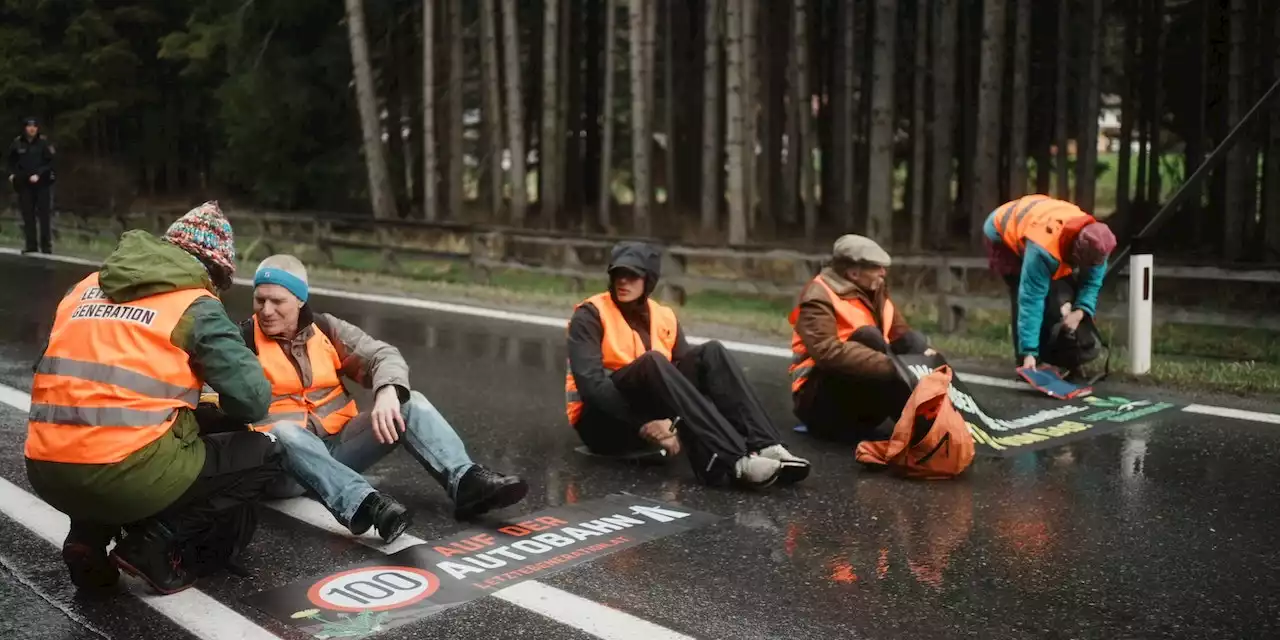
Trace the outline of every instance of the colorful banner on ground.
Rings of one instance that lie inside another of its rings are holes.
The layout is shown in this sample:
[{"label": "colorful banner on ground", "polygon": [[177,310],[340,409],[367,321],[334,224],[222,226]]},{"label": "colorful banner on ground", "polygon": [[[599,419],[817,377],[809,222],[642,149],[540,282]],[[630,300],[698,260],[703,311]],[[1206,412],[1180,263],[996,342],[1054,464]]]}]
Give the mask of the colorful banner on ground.
[{"label": "colorful banner on ground", "polygon": [[441,540],[414,546],[388,556],[247,596],[245,602],[315,638],[358,638],[403,625],[529,579],[540,578],[652,540],[713,523],[719,517],[632,495],[611,495],[598,500],[552,508],[514,520],[498,522]]},{"label": "colorful banner on ground", "polygon": [[[965,419],[976,442],[978,455],[1005,457],[1047,448],[1113,431],[1138,421],[1182,406],[1171,403],[1096,394],[1067,401],[1060,401],[1013,418],[995,418],[987,413],[962,381],[953,379],[949,395],[953,404]],[[915,382],[946,362],[941,356],[905,355],[896,357],[907,375]],[[1028,404],[1044,406],[1043,396],[1034,397],[1028,386]]]}]

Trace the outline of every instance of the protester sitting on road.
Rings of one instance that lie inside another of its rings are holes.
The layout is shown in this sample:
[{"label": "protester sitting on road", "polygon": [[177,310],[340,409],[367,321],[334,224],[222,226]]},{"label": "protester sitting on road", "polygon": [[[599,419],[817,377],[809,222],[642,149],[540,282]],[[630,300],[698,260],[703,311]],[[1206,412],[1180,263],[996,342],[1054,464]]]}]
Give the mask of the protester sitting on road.
[{"label": "protester sitting on road", "polygon": [[924,335],[912,329],[890,299],[885,279],[892,258],[873,239],[851,234],[836,239],[830,263],[806,286],[788,319],[793,327],[791,375],[794,413],[814,436],[847,442],[889,437],[892,425],[879,429],[887,421],[897,421],[912,391],[906,380],[897,371],[887,353],[933,354]]},{"label": "protester sitting on road", "polygon": [[[297,496],[309,487],[342,524],[358,535],[374,526],[385,543],[393,541],[411,524],[411,513],[393,498],[373,489],[360,473],[402,444],[453,499],[456,519],[465,519],[522,501],[529,487],[520,477],[496,473],[472,461],[454,429],[422,393],[410,389],[408,364],[395,347],[371,337],[361,329],[327,313],[312,313],[306,269],[295,256],[280,254],[261,261],[254,278],[254,316],[240,325],[243,338],[258,356],[271,383],[272,401],[268,416],[253,423],[252,429],[270,431],[283,445],[286,468],[298,482],[287,477],[269,490],[275,497]],[[340,377],[345,376],[376,392],[373,409],[359,414]]]},{"label": "protester sitting on road", "polygon": [[[83,589],[113,587],[119,574],[106,555],[107,545],[124,530],[110,557],[121,569],[140,577],[162,594],[189,588],[197,576],[183,561],[183,547],[236,518],[238,509],[250,509],[266,484],[282,471],[272,438],[250,432],[201,436],[193,411],[204,383],[219,393],[224,411],[248,423],[266,416],[271,392],[263,371],[216,295],[230,287],[235,268],[232,228],[213,201],[186,213],[160,239],[140,230],[126,231],[100,270],[79,281],[59,303],[48,343],[35,367],[25,451],[28,478],[37,495],[70,518],[70,530],[61,549],[73,583]],[[230,533],[245,545],[252,530]]]},{"label": "protester sitting on road", "polygon": [[788,483],[804,479],[809,471],[809,462],[790,453],[747,383],[744,373],[722,344],[714,341],[690,348],[672,310],[650,299],[660,277],[660,256],[656,248],[642,243],[625,242],[614,245],[608,270],[610,289],[578,304],[568,327],[568,370],[566,374],[567,417],[588,449],[601,455],[621,455],[660,447],[670,456],[687,447],[695,475],[708,484],[726,476],[741,485],[762,488],[777,482]]},{"label": "protester sitting on road", "polygon": [[[1035,368],[1038,360],[1074,369],[1085,363],[1079,351],[1088,349],[1090,335],[1080,342],[1074,339],[1082,324],[1091,325],[1096,314],[1097,299],[1106,271],[1107,258],[1116,247],[1116,239],[1109,227],[1072,203],[1042,195],[1028,195],[1002,205],[990,213],[984,224],[984,240],[991,269],[1004,279],[1010,294],[1015,358],[1021,366]],[[1066,340],[1053,340],[1053,330],[1058,327]]]}]

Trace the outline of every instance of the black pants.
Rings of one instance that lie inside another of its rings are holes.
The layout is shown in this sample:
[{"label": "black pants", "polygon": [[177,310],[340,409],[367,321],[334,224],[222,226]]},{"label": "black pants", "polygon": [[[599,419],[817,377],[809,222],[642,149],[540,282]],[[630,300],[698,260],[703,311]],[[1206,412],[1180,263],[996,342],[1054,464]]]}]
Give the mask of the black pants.
[{"label": "black pants", "polygon": [[[697,476],[707,482],[726,473],[739,458],[781,442],[779,434],[751,389],[741,368],[720,343],[713,341],[692,349],[676,365],[655,352],[649,352],[612,375],[612,381],[634,410],[647,420],[681,418],[678,435]],[[587,406],[577,426],[580,437],[591,450],[607,455],[623,453],[651,447],[631,425],[622,424]]]},{"label": "black pants", "polygon": [[179,544],[198,536],[214,525],[220,514],[228,512],[239,505],[256,502],[264,493],[264,488],[282,474],[281,456],[274,441],[266,434],[250,431],[202,435],[206,451],[205,463],[199,475],[189,488],[172,504],[150,518],[158,520],[172,533],[174,543]]},{"label": "black pants", "polygon": [[[282,472],[279,454],[273,441],[264,434],[242,430],[237,432],[202,436],[206,451],[206,458],[200,474],[188,489],[172,504],[146,520],[128,526],[145,524],[147,520],[158,519],[173,535],[173,542],[178,545],[211,529],[221,515],[234,511],[234,507],[255,502],[263,492],[263,488]],[[67,541],[81,543],[96,549],[105,548],[119,531],[119,527],[72,518]]]},{"label": "black pants", "polygon": [[39,250],[44,253],[52,253],[52,236],[50,219],[51,199],[51,189],[49,185],[41,183],[36,185],[21,185],[17,187],[20,207],[22,214],[25,239],[25,251],[32,252],[37,251],[37,227],[38,225]]},{"label": "black pants", "polygon": [[820,438],[850,444],[865,440],[881,440],[890,438],[895,423],[910,396],[911,390],[906,382],[898,379],[881,380],[857,378],[814,369],[803,387],[794,398],[796,417],[808,428],[810,435]]},{"label": "black pants", "polygon": [[[1044,308],[1041,323],[1041,337],[1039,343],[1041,354],[1036,360],[1047,364],[1060,366],[1072,369],[1088,358],[1083,357],[1078,345],[1072,339],[1056,339],[1052,332],[1053,327],[1063,321],[1062,305],[1075,302],[1075,292],[1079,291],[1080,283],[1074,276],[1052,281],[1044,302]],[[1005,284],[1009,289],[1009,310],[1014,332],[1014,360],[1018,366],[1023,365],[1023,358],[1018,347],[1018,288],[1021,282],[1019,274],[1005,275]],[[1080,325],[1083,329],[1092,324],[1092,320],[1085,319]]]}]

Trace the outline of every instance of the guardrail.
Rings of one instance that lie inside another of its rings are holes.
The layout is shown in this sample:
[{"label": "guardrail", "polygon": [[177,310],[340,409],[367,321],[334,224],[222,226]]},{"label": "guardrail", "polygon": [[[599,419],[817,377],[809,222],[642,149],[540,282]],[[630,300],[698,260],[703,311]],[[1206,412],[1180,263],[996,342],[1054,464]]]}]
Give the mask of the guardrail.
[{"label": "guardrail", "polygon": [[[494,270],[501,269],[568,278],[584,289],[601,280],[611,246],[621,238],[593,235],[576,235],[529,229],[444,222],[398,221],[320,214],[229,212],[243,257],[250,260],[303,245],[314,248],[321,261],[336,266],[338,249],[369,251],[379,256],[376,271],[395,274],[402,271],[405,258],[446,261],[465,266],[478,281],[487,281]],[[709,291],[790,298],[818,272],[828,255],[768,246],[729,248],[646,239],[664,248],[662,290],[663,298],[682,305],[690,292]],[[903,255],[894,257],[895,276],[906,285],[898,285],[896,298],[933,301],[943,332],[961,329],[970,311],[1009,309],[1003,283],[989,273],[985,257],[940,255]],[[172,212],[86,215],[61,212],[55,224],[55,233],[109,239],[130,228],[143,228],[159,233],[176,217]],[[1237,328],[1259,328],[1280,331],[1280,316],[1267,313],[1156,306],[1157,322]],[[1158,279],[1280,285],[1280,271],[1156,264]],[[1103,319],[1127,318],[1126,287],[1108,287],[1114,299],[1101,306]],[[0,217],[0,222],[18,222],[12,214]],[[1127,276],[1127,267],[1118,272]]]}]

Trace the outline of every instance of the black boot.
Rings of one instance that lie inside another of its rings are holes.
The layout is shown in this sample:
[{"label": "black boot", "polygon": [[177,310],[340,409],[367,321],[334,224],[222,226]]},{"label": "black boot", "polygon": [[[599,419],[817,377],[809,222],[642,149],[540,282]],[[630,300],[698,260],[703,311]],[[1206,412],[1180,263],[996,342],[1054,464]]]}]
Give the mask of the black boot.
[{"label": "black boot", "polygon": [[118,583],[119,572],[107,556],[106,549],[116,530],[111,527],[86,526],[74,522],[62,547],[62,557],[67,566],[72,583],[79,589],[94,591],[108,590]]},{"label": "black boot", "polygon": [[111,552],[111,558],[120,569],[147,582],[157,592],[167,595],[182,591],[192,586],[196,580],[196,576],[184,567],[180,550],[173,540],[171,532],[159,521],[149,520],[141,524],[126,527],[124,537]]},{"label": "black boot", "polygon": [[528,484],[518,476],[501,474],[475,464],[459,480],[455,497],[455,518],[459,520],[467,519],[487,512],[491,510],[505,507],[520,501],[526,496]]},{"label": "black boot", "polygon": [[375,491],[369,494],[361,504],[349,525],[349,529],[356,535],[362,534],[372,526],[377,529],[380,536],[385,543],[392,543],[411,525],[412,515],[402,504],[389,496]]}]

